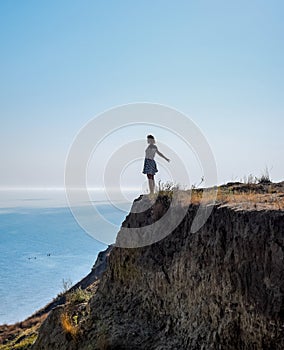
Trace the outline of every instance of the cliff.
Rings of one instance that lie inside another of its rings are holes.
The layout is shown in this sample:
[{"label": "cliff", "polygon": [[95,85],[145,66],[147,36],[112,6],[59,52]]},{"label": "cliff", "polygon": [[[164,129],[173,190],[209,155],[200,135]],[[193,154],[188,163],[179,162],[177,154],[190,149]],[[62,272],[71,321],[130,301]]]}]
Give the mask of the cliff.
[{"label": "cliff", "polygon": [[[72,298],[63,305],[59,305],[52,310],[40,328],[39,335],[32,349],[36,350],[55,349],[65,350],[118,349],[217,349],[284,349],[284,236],[283,183],[274,185],[253,185],[229,184],[218,193],[218,198],[207,221],[197,232],[193,233],[191,227],[199,205],[194,199],[189,206],[182,221],[169,235],[151,245],[137,248],[121,248],[116,246],[111,249],[105,271],[88,299]],[[118,235],[117,241],[123,238],[123,227],[140,227],[156,220],[168,210],[171,193],[160,193],[154,202],[147,196],[140,196],[132,206],[144,208],[145,204],[149,208],[141,212],[133,211],[127,216]]]}]

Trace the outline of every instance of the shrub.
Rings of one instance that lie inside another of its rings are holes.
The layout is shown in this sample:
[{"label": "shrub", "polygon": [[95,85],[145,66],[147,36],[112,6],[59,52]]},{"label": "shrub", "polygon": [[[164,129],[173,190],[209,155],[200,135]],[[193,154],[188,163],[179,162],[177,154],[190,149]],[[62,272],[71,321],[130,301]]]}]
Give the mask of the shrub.
[{"label": "shrub", "polygon": [[267,167],[266,167],[263,172],[260,178],[258,179],[258,183],[261,184],[269,184],[271,183],[269,171]]},{"label": "shrub", "polygon": [[92,293],[86,290],[82,290],[80,286],[79,288],[78,288],[67,293],[66,298],[67,302],[74,304],[79,303],[88,302],[92,294]]}]

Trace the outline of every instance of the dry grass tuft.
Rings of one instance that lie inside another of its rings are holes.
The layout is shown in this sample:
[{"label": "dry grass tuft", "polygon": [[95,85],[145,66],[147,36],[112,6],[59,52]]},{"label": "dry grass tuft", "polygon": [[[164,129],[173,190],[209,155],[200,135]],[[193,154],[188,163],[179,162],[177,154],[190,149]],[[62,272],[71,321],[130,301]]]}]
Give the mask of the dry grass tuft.
[{"label": "dry grass tuft", "polygon": [[75,339],[76,339],[78,335],[78,329],[77,325],[74,325],[74,324],[67,312],[63,312],[60,319],[62,327],[65,333],[70,334],[74,340]]}]

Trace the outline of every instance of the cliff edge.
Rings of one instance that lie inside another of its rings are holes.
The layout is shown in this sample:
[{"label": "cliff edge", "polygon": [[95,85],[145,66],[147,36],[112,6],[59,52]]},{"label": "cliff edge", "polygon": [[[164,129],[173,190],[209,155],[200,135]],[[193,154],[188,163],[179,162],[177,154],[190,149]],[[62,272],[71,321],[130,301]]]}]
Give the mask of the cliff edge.
[{"label": "cliff edge", "polygon": [[[32,347],[33,350],[47,350],[136,349],[197,349],[233,349],[284,349],[284,236],[283,183],[278,184],[256,185],[229,184],[222,189],[206,223],[195,233],[191,233],[191,226],[200,204],[195,199],[189,205],[186,214],[180,224],[167,236],[151,245],[137,248],[128,248],[112,247],[105,270],[96,288],[88,300],[72,300],[54,308],[40,327],[38,338]],[[121,227],[137,227],[157,219],[167,211],[171,198],[171,193],[159,193],[154,202],[149,204],[148,209],[140,213],[130,211]],[[141,196],[135,201],[134,206],[144,206],[146,201],[152,201],[148,196]],[[117,234],[120,239],[121,231]]]}]

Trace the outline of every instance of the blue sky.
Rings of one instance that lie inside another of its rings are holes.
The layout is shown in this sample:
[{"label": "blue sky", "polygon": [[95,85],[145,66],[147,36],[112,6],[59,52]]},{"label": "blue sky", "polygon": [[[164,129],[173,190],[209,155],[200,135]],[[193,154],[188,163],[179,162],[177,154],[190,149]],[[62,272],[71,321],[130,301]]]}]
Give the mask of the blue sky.
[{"label": "blue sky", "polygon": [[[63,186],[65,159],[70,145],[77,132],[88,120],[107,109],[118,105],[135,102],[150,102],[163,104],[174,107],[188,115],[200,128],[210,144],[216,159],[220,182],[235,180],[251,173],[258,176],[266,166],[270,169],[272,179],[278,181],[283,180],[284,168],[283,158],[284,140],[283,136],[284,118],[284,46],[283,1],[244,0],[236,1],[219,0],[195,1],[85,1],[26,1],[0,1],[0,46],[1,52],[0,79],[0,116],[1,120],[0,139],[0,187],[44,187]],[[133,173],[133,183],[141,179]],[[142,138],[137,130],[137,138]]]}]

